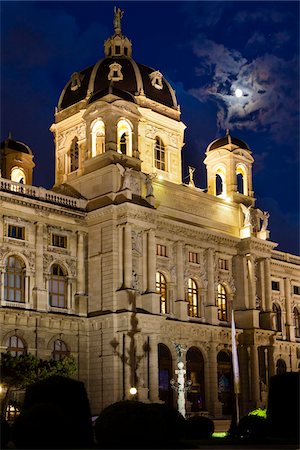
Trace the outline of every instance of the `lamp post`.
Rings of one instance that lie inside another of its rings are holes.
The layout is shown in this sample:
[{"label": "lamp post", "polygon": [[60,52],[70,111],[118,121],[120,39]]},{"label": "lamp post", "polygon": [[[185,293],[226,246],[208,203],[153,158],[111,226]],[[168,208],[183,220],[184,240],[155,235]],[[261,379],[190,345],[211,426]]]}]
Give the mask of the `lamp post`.
[{"label": "lamp post", "polygon": [[185,419],[186,416],[185,397],[186,393],[190,390],[192,384],[193,383],[189,380],[185,382],[185,377],[186,371],[184,368],[184,364],[182,358],[183,352],[187,350],[180,344],[174,343],[176,349],[177,355],[177,365],[178,369],[174,371],[177,376],[177,383],[174,379],[170,380],[171,387],[177,392],[177,396],[178,410]]}]

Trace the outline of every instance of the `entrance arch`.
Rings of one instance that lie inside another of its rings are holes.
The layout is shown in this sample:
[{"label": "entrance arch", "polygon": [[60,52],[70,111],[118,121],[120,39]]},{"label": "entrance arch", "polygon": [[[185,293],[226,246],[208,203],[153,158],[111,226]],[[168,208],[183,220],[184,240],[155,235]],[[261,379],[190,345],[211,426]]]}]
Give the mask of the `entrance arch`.
[{"label": "entrance arch", "polygon": [[173,406],[173,391],[171,387],[170,381],[173,377],[172,362],[172,357],[171,353],[169,349],[165,344],[159,343],[158,346],[158,368],[159,390],[159,399],[165,402],[168,406]]},{"label": "entrance arch", "polygon": [[234,401],[233,382],[233,375],[232,368],[231,355],[225,351],[220,351],[217,356],[217,365],[218,387],[218,400],[223,404],[222,409],[222,414],[227,415],[232,414],[233,410]]},{"label": "entrance arch", "polygon": [[191,403],[191,411],[194,412],[200,411],[205,409],[205,390],[204,367],[204,361],[203,356],[200,350],[195,347],[191,347],[187,352],[186,356],[186,360],[187,380],[192,380],[191,391],[187,394],[187,398]]}]

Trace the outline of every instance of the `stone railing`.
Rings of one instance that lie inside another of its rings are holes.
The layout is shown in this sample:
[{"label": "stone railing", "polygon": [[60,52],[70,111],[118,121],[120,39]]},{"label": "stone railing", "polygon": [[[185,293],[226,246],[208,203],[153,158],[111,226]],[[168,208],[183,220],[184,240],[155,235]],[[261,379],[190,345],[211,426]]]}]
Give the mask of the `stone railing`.
[{"label": "stone railing", "polygon": [[284,261],[286,262],[295,264],[300,265],[300,256],[295,255],[278,251],[277,250],[273,250],[271,255],[273,259]]},{"label": "stone railing", "polygon": [[75,198],[60,194],[50,190],[41,187],[37,187],[20,183],[14,182],[8,179],[0,178],[0,191],[12,192],[39,200],[41,200],[62,206],[76,208],[81,209],[85,209],[87,203],[86,200],[80,199]]}]

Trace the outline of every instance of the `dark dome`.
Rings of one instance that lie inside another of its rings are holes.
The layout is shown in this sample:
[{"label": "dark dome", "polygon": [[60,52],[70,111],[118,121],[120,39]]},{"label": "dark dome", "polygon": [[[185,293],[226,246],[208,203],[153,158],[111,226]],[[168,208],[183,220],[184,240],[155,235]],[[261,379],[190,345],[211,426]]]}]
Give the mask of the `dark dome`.
[{"label": "dark dome", "polygon": [[[62,110],[82,100],[86,100],[88,105],[110,93],[112,93],[119,97],[135,103],[135,97],[144,94],[147,99],[152,100],[163,105],[177,110],[177,102],[175,92],[165,78],[161,76],[161,86],[157,87],[151,81],[150,74],[156,73],[161,74],[152,68],[135,62],[131,57],[123,56],[116,56],[112,57],[107,57],[101,60],[94,65],[79,72],[74,74],[63,90],[58,103],[58,109]],[[117,81],[109,80],[110,66],[115,63],[121,66],[120,70],[123,78]],[[74,76],[77,81],[77,85],[74,89]]]},{"label": "dark dome", "polygon": [[207,152],[211,151],[215,149],[223,147],[231,144],[232,145],[241,149],[251,151],[251,150],[247,144],[243,141],[230,135],[230,133],[228,129],[225,136],[217,139],[213,141],[209,144],[207,148]]},{"label": "dark dome", "polygon": [[16,141],[14,140],[9,137],[4,141],[1,142],[1,150],[5,150],[5,149],[28,154],[31,155],[32,155],[32,151],[31,150],[26,144],[19,141]]}]

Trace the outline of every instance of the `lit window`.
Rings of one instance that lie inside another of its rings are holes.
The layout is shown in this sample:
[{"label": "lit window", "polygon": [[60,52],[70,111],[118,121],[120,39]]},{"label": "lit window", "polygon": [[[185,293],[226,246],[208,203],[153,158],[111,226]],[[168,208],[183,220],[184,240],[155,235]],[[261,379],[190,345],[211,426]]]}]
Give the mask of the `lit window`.
[{"label": "lit window", "polygon": [[25,227],[22,227],[8,224],[8,237],[12,237],[12,238],[24,240],[25,238]]},{"label": "lit window", "polygon": [[105,151],[105,126],[103,121],[101,120],[97,120],[94,124],[92,128],[92,157],[97,156],[95,155],[103,154]]},{"label": "lit window", "polygon": [[189,262],[192,263],[198,264],[199,263],[198,254],[199,253],[193,252],[189,252]]},{"label": "lit window", "polygon": [[189,277],[188,282],[188,315],[191,317],[200,317],[199,298],[197,285],[195,281]]},{"label": "lit window", "polygon": [[166,247],[165,245],[157,244],[156,248],[156,252],[157,256],[167,257],[165,256],[167,256]]},{"label": "lit window", "polygon": [[281,310],[280,306],[279,306],[274,303],[273,304],[272,308],[275,318],[275,330],[279,332],[283,331],[282,330],[281,317]]},{"label": "lit window", "polygon": [[296,295],[300,295],[300,286],[298,286],[294,285],[293,288],[293,293]]},{"label": "lit window", "polygon": [[67,246],[67,237],[65,236],[54,234],[52,234],[52,246],[54,246],[62,248],[66,248]]},{"label": "lit window", "polygon": [[8,301],[21,302],[25,302],[25,265],[22,260],[14,256],[11,256],[7,258],[6,269],[4,276],[4,298]]},{"label": "lit window", "polygon": [[218,286],[217,297],[218,317],[219,320],[222,321],[227,321],[227,314],[228,316],[227,307],[227,296],[226,291],[223,285],[219,284]]},{"label": "lit window", "polygon": [[242,194],[244,195],[248,195],[247,176],[247,170],[245,166],[240,164],[238,164],[236,168],[237,186],[237,192]]},{"label": "lit window", "polygon": [[72,172],[76,171],[79,167],[79,150],[78,141],[77,137],[75,137],[72,142],[70,150],[70,172]]},{"label": "lit window", "polygon": [[162,273],[158,272],[156,272],[156,293],[160,295],[160,312],[165,315],[168,311],[167,304],[167,286],[166,279]]},{"label": "lit window", "polygon": [[131,128],[128,122],[122,119],[118,122],[117,129],[117,152],[125,155],[132,156],[132,133]]},{"label": "lit window", "polygon": [[228,261],[227,259],[223,259],[219,258],[218,263],[220,271],[221,270],[228,270]]},{"label": "lit window", "polygon": [[19,167],[14,167],[11,171],[11,179],[12,181],[24,184],[26,184],[26,178],[25,173],[23,169]]},{"label": "lit window", "polygon": [[156,138],[155,146],[154,153],[155,151],[154,158],[155,166],[156,168],[161,170],[166,171],[166,156],[165,147],[161,139],[160,138]]},{"label": "lit window", "polygon": [[278,281],[272,281],[272,290],[276,291],[280,291],[280,286]]},{"label": "lit window", "polygon": [[295,307],[293,311],[293,319],[295,332],[295,336],[296,338],[300,338],[300,313],[298,309],[298,308]]},{"label": "lit window", "polygon": [[26,348],[23,342],[18,336],[14,335],[13,335],[6,341],[7,352],[10,352],[12,356],[19,356],[25,354],[26,354]]},{"label": "lit window", "polygon": [[56,361],[63,359],[64,357],[69,355],[69,351],[65,343],[61,340],[55,340],[53,344],[53,347],[52,358]]},{"label": "lit window", "polygon": [[50,306],[54,307],[63,308],[67,308],[67,280],[64,272],[58,264],[54,264],[51,269],[51,273],[49,281],[49,298]]}]

